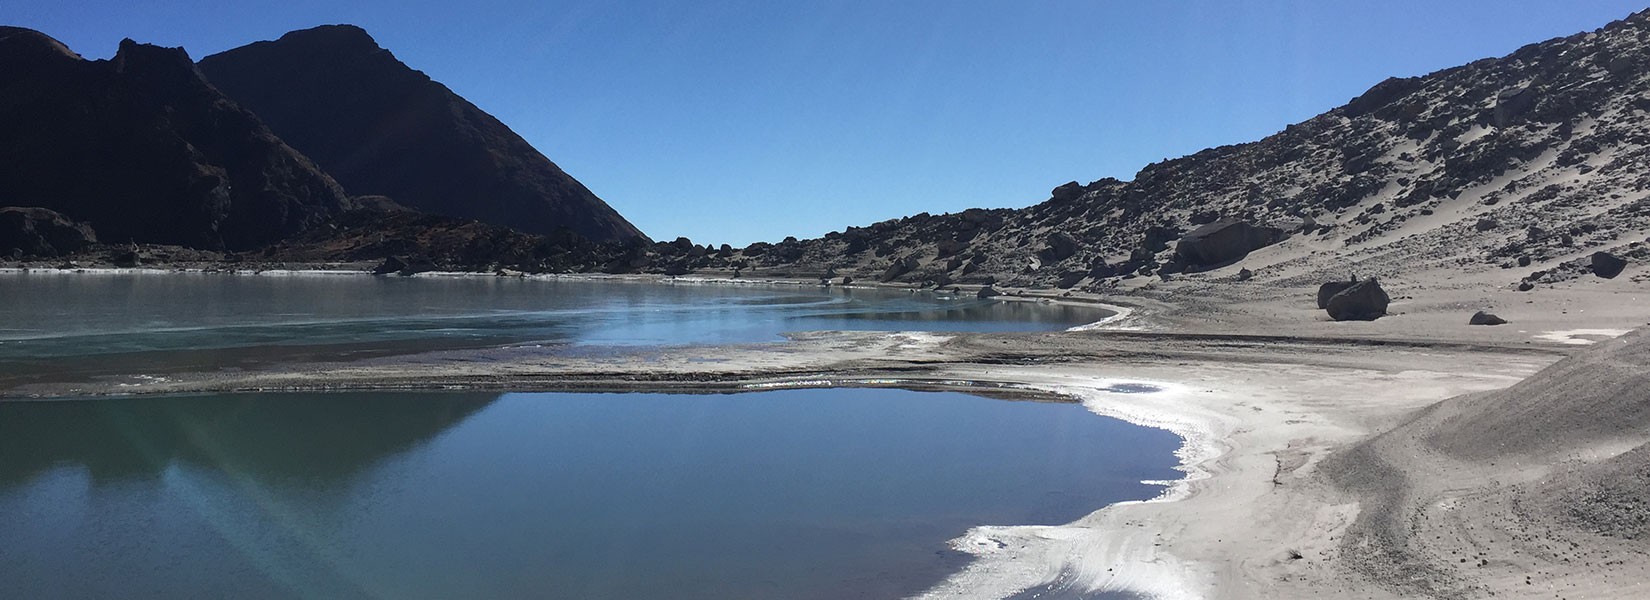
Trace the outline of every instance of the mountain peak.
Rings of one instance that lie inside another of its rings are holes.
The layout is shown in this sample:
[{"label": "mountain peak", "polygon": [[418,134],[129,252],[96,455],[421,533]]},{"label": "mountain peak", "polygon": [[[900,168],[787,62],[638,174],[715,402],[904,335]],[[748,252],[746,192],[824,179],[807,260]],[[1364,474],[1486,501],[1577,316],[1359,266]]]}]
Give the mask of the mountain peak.
[{"label": "mountain peak", "polygon": [[382,49],[368,32],[364,28],[350,24],[329,24],[289,32],[281,36],[277,42],[289,45],[322,49],[333,52],[344,51],[376,51]]},{"label": "mountain peak", "polygon": [[598,242],[645,238],[633,225],[496,118],[380,48],[363,29],[349,25],[328,25],[289,33],[274,41],[259,42],[203,58],[198,65],[214,86],[261,117],[277,135],[320,165],[352,194],[388,196],[404,206],[433,214],[477,220],[530,233],[553,234],[566,228]]},{"label": "mountain peak", "polygon": [[25,28],[9,26],[0,26],[0,61],[35,62],[51,58],[81,60],[80,56],[63,43],[41,32]]}]

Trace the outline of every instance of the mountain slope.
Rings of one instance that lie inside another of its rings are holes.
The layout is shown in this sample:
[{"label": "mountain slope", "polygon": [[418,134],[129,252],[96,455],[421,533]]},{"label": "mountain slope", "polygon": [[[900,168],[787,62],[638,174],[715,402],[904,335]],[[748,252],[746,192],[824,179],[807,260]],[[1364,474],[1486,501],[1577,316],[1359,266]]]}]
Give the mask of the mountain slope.
[{"label": "mountain slope", "polygon": [[909,256],[918,260],[901,281],[998,281],[1031,286],[1055,284],[1100,289],[1118,284],[1120,274],[1150,274],[1173,258],[1173,240],[1198,225],[1226,218],[1276,224],[1294,237],[1243,259],[1258,280],[1300,285],[1355,269],[1360,273],[1387,275],[1426,269],[1484,272],[1517,269],[1496,275],[1511,286],[1521,280],[1554,281],[1585,271],[1584,258],[1593,249],[1611,249],[1645,259],[1642,244],[1632,245],[1650,233],[1650,30],[1650,10],[1591,32],[1525,46],[1512,54],[1418,77],[1385,80],[1351,102],[1257,142],[1215,148],[1143,168],[1132,181],[1107,180],[1059,186],[1051,199],[1024,209],[922,215],[778,245],[786,251],[747,258],[754,265],[873,275]]},{"label": "mountain slope", "polygon": [[1509,388],[1453,398],[1424,409],[1397,427],[1325,459],[1321,471],[1340,488],[1360,494],[1358,517],[1340,542],[1340,558],[1359,572],[1397,588],[1404,596],[1447,597],[1524,596],[1533,591],[1529,577],[1536,573],[1544,590],[1567,589],[1570,597],[1643,597],[1650,587],[1643,574],[1650,520],[1650,437],[1650,387],[1650,329],[1643,328],[1562,360]]},{"label": "mountain slope", "polygon": [[315,160],[354,195],[387,195],[404,206],[435,214],[476,219],[533,233],[552,233],[564,226],[597,242],[642,237],[639,230],[502,123],[422,73],[406,66],[357,26],[336,25],[291,32],[274,41],[259,42],[201,59],[200,68],[225,92],[260,115],[284,139]]},{"label": "mountain slope", "polygon": [[253,248],[324,222],[348,203],[340,187],[305,157],[286,145],[257,119],[206,82],[184,51],[123,41],[113,60],[86,61],[45,34],[21,28],[0,26],[0,165],[0,205],[45,207],[90,224],[105,243],[150,242],[214,249]]}]

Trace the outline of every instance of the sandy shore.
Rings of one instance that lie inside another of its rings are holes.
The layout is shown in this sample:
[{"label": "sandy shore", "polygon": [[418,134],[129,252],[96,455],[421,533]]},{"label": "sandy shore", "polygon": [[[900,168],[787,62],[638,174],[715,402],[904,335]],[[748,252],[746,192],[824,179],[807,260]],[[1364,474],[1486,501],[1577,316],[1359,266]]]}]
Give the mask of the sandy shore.
[{"label": "sandy shore", "polygon": [[445,352],[244,372],[186,373],[157,378],[48,384],[0,390],[3,399],[217,391],[468,388],[511,390],[635,390],[717,392],[808,386],[879,386],[1066,395],[1099,414],[1176,432],[1186,440],[1179,453],[1186,479],[1170,482],[1157,500],[1113,505],[1063,526],[982,525],[953,541],[979,559],[921,598],[999,598],[1024,593],[1129,590],[1160,598],[1406,597],[1403,587],[1377,580],[1341,561],[1343,534],[1360,513],[1362,497],[1333,485],[1316,472],[1325,457],[1391,427],[1418,409],[1459,394],[1505,388],[1576,351],[1650,318],[1634,289],[1595,289],[1490,299],[1491,305],[1523,304],[1509,326],[1465,326],[1465,307],[1486,304],[1482,290],[1432,293],[1428,303],[1399,300],[1392,316],[1372,323],[1333,323],[1321,317],[1306,293],[1258,292],[1245,288],[1166,288],[1162,292],[1112,299],[1067,297],[1063,301],[1114,301],[1120,314],[1104,322],[1066,332],[1002,334],[827,332],[800,334],[788,342],[719,347],[696,346],[597,356],[569,356],[530,346]]}]

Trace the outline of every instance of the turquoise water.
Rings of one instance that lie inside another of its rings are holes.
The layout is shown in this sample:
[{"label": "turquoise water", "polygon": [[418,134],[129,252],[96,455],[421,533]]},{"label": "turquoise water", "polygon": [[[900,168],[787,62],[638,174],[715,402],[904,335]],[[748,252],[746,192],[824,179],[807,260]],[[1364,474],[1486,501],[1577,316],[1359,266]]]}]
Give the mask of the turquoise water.
[{"label": "turquoise water", "polygon": [[775,391],[734,395],[393,393],[194,396],[0,404],[0,586],[8,597],[199,598],[895,598],[926,588],[966,562],[944,543],[976,524],[1063,524],[1108,503],[1156,495],[1142,480],[1173,479],[1175,435],[1093,415],[1079,405],[995,400],[962,394],[873,389]]},{"label": "turquoise water", "polygon": [[625,283],[484,277],[248,276],[168,273],[164,274],[18,273],[0,273],[0,389],[10,384],[81,379],[114,374],[161,373],[176,369],[235,369],[298,361],[332,360],[522,343],[574,347],[743,343],[779,340],[784,332],[811,330],[899,330],[1010,331],[1053,330],[1098,320],[1110,314],[1098,308],[990,301],[902,291],[786,286]]}]

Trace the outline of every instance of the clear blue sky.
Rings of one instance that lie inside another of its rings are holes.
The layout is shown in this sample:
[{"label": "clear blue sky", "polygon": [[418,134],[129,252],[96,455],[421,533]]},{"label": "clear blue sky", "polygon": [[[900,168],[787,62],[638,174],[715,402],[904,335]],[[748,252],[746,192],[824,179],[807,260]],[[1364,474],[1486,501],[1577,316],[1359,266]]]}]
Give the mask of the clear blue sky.
[{"label": "clear blue sky", "polygon": [[121,38],[186,47],[196,57],[323,23],[358,23],[401,58],[497,116],[655,238],[732,244],[806,236],[915,213],[1033,205],[1060,182],[1130,177],[1146,164],[1217,145],[1254,140],[1343,103],[1387,76],[1416,75],[1511,51],[1525,44],[1595,28],[1646,6],[1645,0],[1172,1],[776,0],[617,1],[237,0],[21,0],[0,5],[0,22],[41,29],[90,58],[108,57]]}]

